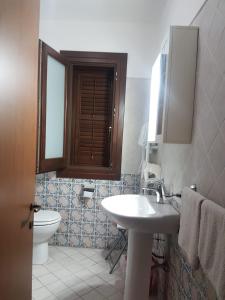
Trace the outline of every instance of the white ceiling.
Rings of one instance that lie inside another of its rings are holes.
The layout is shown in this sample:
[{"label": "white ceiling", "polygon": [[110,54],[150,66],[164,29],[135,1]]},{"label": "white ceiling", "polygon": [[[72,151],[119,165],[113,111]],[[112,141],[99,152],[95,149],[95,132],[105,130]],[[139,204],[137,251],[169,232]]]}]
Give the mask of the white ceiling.
[{"label": "white ceiling", "polygon": [[159,19],[165,3],[168,1],[166,0],[41,0],[41,19],[49,20],[50,19],[64,19],[82,21],[111,22],[141,22],[156,23]]}]

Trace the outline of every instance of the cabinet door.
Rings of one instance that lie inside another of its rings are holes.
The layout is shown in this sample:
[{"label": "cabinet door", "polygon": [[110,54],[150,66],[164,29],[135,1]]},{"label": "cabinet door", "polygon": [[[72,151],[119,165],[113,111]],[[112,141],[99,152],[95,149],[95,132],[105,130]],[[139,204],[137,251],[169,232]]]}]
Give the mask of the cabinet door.
[{"label": "cabinet door", "polygon": [[40,52],[39,59],[40,57],[39,66],[39,89],[38,130],[37,164],[37,173],[59,170],[65,167],[66,163],[66,115],[67,97],[66,93],[67,79],[67,73],[68,65],[64,57],[56,51],[40,40],[39,50]]},{"label": "cabinet door", "polygon": [[185,144],[190,144],[192,140],[192,131],[195,95],[195,84],[197,60],[198,38],[198,28],[190,26],[172,26],[170,30],[167,72],[165,99],[163,125],[162,136],[162,140],[164,143]]}]

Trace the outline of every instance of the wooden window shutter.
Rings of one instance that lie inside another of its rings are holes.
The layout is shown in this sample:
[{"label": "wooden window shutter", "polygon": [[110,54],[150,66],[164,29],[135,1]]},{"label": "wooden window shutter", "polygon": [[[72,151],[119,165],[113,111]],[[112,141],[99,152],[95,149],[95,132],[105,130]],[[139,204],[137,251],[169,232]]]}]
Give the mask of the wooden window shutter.
[{"label": "wooden window shutter", "polygon": [[75,87],[76,90],[74,94],[76,99],[74,99],[76,112],[75,115],[75,135],[72,159],[73,164],[82,166],[86,166],[109,167],[111,162],[110,163],[112,124],[112,119],[113,83],[113,73],[111,69],[89,68],[77,68],[74,77],[76,82]]}]

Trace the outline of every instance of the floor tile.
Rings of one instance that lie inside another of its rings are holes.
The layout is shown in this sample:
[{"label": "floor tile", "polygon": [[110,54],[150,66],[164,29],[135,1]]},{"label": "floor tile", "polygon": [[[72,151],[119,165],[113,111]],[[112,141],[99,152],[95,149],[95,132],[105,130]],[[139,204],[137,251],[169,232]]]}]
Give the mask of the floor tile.
[{"label": "floor tile", "polygon": [[68,270],[72,273],[75,274],[83,270],[87,268],[85,268],[79,263],[77,262],[75,262],[69,266],[67,266],[64,268]]},{"label": "floor tile", "polygon": [[64,283],[60,281],[57,281],[51,284],[47,285],[48,290],[52,292],[52,293],[56,295],[58,292],[62,292],[61,291],[66,289],[67,288],[68,288]]},{"label": "floor tile", "polygon": [[107,298],[114,295],[118,293],[118,290],[111,285],[107,284],[109,285],[102,285],[97,288],[96,287],[96,291],[97,291],[106,298]]},{"label": "floor tile", "polygon": [[87,258],[85,259],[80,262],[81,266],[85,267],[89,267],[96,264],[94,261],[89,258]]},{"label": "floor tile", "polygon": [[74,275],[72,276],[65,277],[60,280],[64,283],[65,283],[65,285],[69,287],[74,286],[83,282],[80,278]]},{"label": "floor tile", "polygon": [[74,259],[71,257],[66,256],[68,257],[65,258],[60,260],[59,264],[60,262],[60,266],[61,265],[65,267],[70,265],[74,263]]},{"label": "floor tile", "polygon": [[87,294],[82,297],[83,300],[105,300],[105,297],[101,295],[101,294],[94,290],[91,291],[91,292]]},{"label": "floor tile", "polygon": [[45,287],[42,287],[42,288],[34,290],[33,293],[32,297],[34,298],[32,299],[39,300],[43,300],[47,298],[48,297],[52,296],[51,292]]},{"label": "floor tile", "polygon": [[84,269],[76,273],[76,277],[77,276],[82,279],[84,280],[88,280],[94,276],[94,275],[91,271],[86,268],[82,268]]},{"label": "floor tile", "polygon": [[56,282],[58,279],[56,276],[51,273],[48,274],[44,275],[43,275],[39,277],[38,278],[39,281],[44,285],[46,285]]},{"label": "floor tile", "polygon": [[89,286],[93,287],[91,288],[96,288],[102,285],[106,285],[107,283],[101,278],[95,275],[93,276],[87,280],[85,280]]},{"label": "floor tile", "polygon": [[46,268],[51,272],[56,272],[57,270],[62,269],[62,265],[55,261],[53,261],[53,262],[46,264]]},{"label": "floor tile", "polygon": [[88,293],[92,290],[93,290],[93,288],[89,286],[86,282],[83,281],[75,286],[71,286],[71,290],[72,289],[80,296],[82,296]]},{"label": "floor tile", "polygon": [[112,300],[122,300],[122,296],[124,283],[123,275],[118,267],[113,274],[109,274],[110,267],[108,261],[105,261],[105,253],[103,250],[95,249],[86,249],[69,247],[51,246],[49,248],[49,258],[47,263],[43,265],[37,265],[33,266],[33,276],[32,280],[33,292],[32,299],[35,300]]},{"label": "floor tile", "polygon": [[71,289],[67,287],[66,289],[59,291],[55,293],[56,297],[61,300],[65,299],[69,297],[72,298],[70,297],[76,298],[74,297],[78,298],[79,296]]},{"label": "floor tile", "polygon": [[91,258],[94,262],[98,263],[103,261],[105,258],[101,253],[97,254],[93,255],[95,256],[91,256]]},{"label": "floor tile", "polygon": [[107,268],[95,263],[95,264],[88,267],[89,270],[95,274],[99,274],[107,270],[108,270],[108,265]]},{"label": "floor tile", "polygon": [[114,294],[114,295],[109,297],[108,300],[123,300],[123,294],[121,293],[116,293],[118,294]]},{"label": "floor tile", "polygon": [[48,297],[43,300],[60,300],[54,295],[52,295]]},{"label": "floor tile", "polygon": [[78,249],[80,250],[78,250],[80,254],[88,257],[92,257],[92,256],[96,255],[96,253],[95,249],[80,248]]},{"label": "floor tile", "polygon": [[36,277],[44,275],[49,273],[49,271],[45,266],[41,265],[34,265],[33,268],[33,275],[37,276]]},{"label": "floor tile", "polygon": [[61,279],[65,277],[72,276],[72,273],[69,271],[63,268],[55,272],[55,276],[60,279]]},{"label": "floor tile", "polygon": [[43,285],[38,279],[34,278],[32,280],[32,289],[34,290],[42,287]]}]

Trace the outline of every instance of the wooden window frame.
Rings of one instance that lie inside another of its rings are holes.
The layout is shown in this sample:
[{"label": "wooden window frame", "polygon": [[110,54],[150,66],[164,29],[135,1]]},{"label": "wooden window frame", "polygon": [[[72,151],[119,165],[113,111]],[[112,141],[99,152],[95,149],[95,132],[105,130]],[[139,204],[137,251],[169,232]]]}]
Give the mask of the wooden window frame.
[{"label": "wooden window frame", "polygon": [[[122,143],[123,139],[124,110],[125,106],[126,73],[127,61],[127,53],[116,53],[94,52],[66,51],[60,51],[60,54],[69,62],[68,79],[67,83],[68,93],[67,91],[68,98],[67,109],[66,113],[67,117],[67,122],[66,126],[68,129],[66,135],[66,155],[67,159],[66,168],[56,172],[58,177],[71,178],[102,179],[119,180],[121,176]],[[71,147],[71,133],[72,103],[73,67],[75,66],[80,66],[111,67],[114,69],[114,83],[115,81],[114,100],[115,111],[113,123],[112,146],[111,163],[111,167],[100,167],[80,166],[70,165],[71,157],[70,158]]]},{"label": "wooden window frame", "polygon": [[[67,90],[68,68],[68,64],[65,58],[58,52],[53,49],[43,42],[44,41],[39,40],[39,84],[38,107],[38,119],[37,142],[37,162],[36,173],[48,172],[63,168],[66,166],[66,146],[67,126]],[[64,131],[63,154],[63,158],[56,158],[46,159],[45,156],[46,130],[46,103],[47,81],[47,57],[50,56],[65,65],[65,89],[64,112]]]}]

